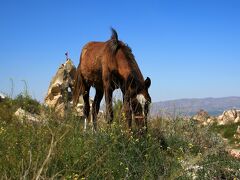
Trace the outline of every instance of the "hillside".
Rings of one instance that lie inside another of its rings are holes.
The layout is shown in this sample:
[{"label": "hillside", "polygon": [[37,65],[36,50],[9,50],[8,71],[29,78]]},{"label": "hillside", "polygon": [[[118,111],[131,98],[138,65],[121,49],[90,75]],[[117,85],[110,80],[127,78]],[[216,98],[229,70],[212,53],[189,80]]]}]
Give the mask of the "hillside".
[{"label": "hillside", "polygon": [[154,103],[152,103],[151,112],[151,116],[156,116],[161,114],[162,113],[178,114],[191,115],[196,114],[200,109],[204,109],[206,111],[211,115],[219,115],[225,110],[233,108],[240,108],[240,97],[224,97],[222,98],[210,98],[196,99],[198,98],[190,99],[183,99],[167,101],[163,101]]}]

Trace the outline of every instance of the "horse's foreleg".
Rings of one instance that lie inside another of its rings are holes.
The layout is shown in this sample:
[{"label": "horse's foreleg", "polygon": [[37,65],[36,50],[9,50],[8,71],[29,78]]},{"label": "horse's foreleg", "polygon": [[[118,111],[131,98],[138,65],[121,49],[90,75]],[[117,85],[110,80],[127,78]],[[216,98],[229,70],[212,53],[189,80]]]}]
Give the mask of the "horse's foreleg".
[{"label": "horse's foreleg", "polygon": [[146,133],[148,129],[148,124],[147,126],[148,122],[147,123],[148,119],[148,115],[149,111],[148,108],[145,108],[144,111],[145,116],[144,119],[144,125],[146,129]]},{"label": "horse's foreleg", "polygon": [[100,103],[103,97],[103,92],[97,89],[96,88],[96,93],[93,104],[92,105],[92,111],[93,125],[95,132],[97,129],[97,115],[99,111],[100,105]]},{"label": "horse's foreleg", "polygon": [[106,116],[108,124],[112,123],[113,119],[113,115],[112,100],[112,95],[113,91],[111,87],[105,87],[105,93],[106,109]]},{"label": "horse's foreleg", "polygon": [[132,113],[130,104],[130,100],[129,96],[125,95],[124,97],[123,108],[125,114],[125,118],[128,124],[128,128],[131,129],[132,127]]}]

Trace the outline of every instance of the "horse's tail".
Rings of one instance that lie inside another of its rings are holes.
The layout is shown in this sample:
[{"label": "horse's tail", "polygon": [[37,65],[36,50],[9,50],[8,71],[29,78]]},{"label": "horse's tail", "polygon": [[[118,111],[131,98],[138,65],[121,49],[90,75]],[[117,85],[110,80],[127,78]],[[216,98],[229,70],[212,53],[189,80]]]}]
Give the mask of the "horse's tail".
[{"label": "horse's tail", "polygon": [[73,92],[73,106],[76,106],[78,102],[80,95],[81,95],[82,81],[80,70],[80,68],[78,67],[74,77]]}]

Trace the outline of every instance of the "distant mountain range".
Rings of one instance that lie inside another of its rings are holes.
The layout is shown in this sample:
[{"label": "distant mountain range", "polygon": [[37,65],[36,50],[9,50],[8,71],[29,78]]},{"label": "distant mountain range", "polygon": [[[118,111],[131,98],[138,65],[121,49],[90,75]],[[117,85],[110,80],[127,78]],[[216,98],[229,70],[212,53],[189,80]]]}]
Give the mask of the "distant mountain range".
[{"label": "distant mountain range", "polygon": [[240,109],[240,97],[224,97],[222,98],[212,98],[192,99],[182,99],[176,100],[164,101],[152,103],[151,107],[150,114],[152,117],[162,115],[164,114],[179,115],[179,114],[191,116],[195,114],[200,110],[202,109],[206,111],[211,115],[218,115],[222,114],[223,111],[234,108],[239,109]]}]

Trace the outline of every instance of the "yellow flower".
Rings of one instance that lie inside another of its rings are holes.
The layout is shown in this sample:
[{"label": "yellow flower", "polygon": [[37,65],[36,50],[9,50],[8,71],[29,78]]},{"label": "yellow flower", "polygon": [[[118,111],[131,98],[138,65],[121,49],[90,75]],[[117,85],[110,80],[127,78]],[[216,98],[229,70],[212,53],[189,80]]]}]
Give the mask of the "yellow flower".
[{"label": "yellow flower", "polygon": [[122,118],[125,119],[126,119],[126,115],[123,111],[122,113]]},{"label": "yellow flower", "polygon": [[183,153],[184,152],[182,147],[180,147],[179,150]]},{"label": "yellow flower", "polygon": [[[78,174],[74,174],[73,179],[76,180],[80,177],[79,176]],[[84,179],[85,179],[85,178],[84,177]]]},{"label": "yellow flower", "polygon": [[189,143],[188,145],[190,149],[193,147],[193,144]]},{"label": "yellow flower", "polygon": [[3,134],[6,130],[2,127],[0,129],[0,134]]}]

